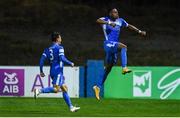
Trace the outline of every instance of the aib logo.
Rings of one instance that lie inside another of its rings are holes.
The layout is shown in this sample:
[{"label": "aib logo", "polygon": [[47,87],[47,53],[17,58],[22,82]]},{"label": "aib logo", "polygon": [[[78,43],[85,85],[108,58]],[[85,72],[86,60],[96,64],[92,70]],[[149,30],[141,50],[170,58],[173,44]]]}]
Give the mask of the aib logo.
[{"label": "aib logo", "polygon": [[15,73],[9,74],[5,72],[4,75],[5,75],[4,82],[6,85],[4,86],[3,93],[7,93],[5,92],[10,93],[18,93],[19,92],[19,88],[17,84],[18,82],[17,74]]},{"label": "aib logo", "polygon": [[11,96],[19,96],[24,95],[24,70],[20,69],[0,69],[0,95]]}]

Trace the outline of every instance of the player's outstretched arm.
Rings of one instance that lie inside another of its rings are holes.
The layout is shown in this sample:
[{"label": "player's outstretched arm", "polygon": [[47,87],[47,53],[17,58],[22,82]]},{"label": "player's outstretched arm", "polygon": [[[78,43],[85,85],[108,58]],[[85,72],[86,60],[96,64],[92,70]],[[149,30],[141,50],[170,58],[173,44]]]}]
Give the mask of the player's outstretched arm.
[{"label": "player's outstretched arm", "polygon": [[60,60],[61,60],[65,63],[72,66],[73,68],[74,64],[74,63],[68,60],[65,56],[64,52],[64,48],[60,48],[59,51],[59,56]]},{"label": "player's outstretched arm", "polygon": [[96,23],[101,24],[108,24],[108,22],[99,18],[99,19],[96,20]]},{"label": "player's outstretched arm", "polygon": [[63,62],[67,64],[72,66],[73,68],[74,64],[74,63],[70,61],[63,55],[60,56],[60,57]]},{"label": "player's outstretched arm", "polygon": [[134,26],[130,24],[128,24],[128,27],[129,29],[134,31],[138,33],[143,36],[146,36],[146,31],[142,31],[137,28]]},{"label": "player's outstretched arm", "polygon": [[110,25],[114,27],[117,25],[115,23],[106,21],[100,18],[96,20],[96,23],[103,25],[104,24]]}]

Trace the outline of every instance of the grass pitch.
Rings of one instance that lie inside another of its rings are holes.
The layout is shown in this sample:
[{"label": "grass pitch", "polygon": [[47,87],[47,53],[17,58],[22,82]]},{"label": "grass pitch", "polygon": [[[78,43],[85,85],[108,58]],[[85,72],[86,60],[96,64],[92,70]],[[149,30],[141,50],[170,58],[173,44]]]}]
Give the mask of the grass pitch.
[{"label": "grass pitch", "polygon": [[89,117],[95,116],[99,117],[100,116],[131,116],[129,117],[136,116],[180,116],[180,100],[163,100],[165,101],[157,100],[141,100],[119,99],[103,99],[100,101],[98,101],[94,98],[86,98],[72,99],[72,102],[77,105],[81,107],[80,111],[73,113],[70,112],[65,103],[63,99],[53,98],[39,98],[35,100],[32,98],[9,97],[8,97],[0,97],[0,117],[4,117],[6,116],[11,117],[15,116],[20,117],[32,116],[47,117],[53,117],[60,116],[64,117],[69,116],[91,116]]}]

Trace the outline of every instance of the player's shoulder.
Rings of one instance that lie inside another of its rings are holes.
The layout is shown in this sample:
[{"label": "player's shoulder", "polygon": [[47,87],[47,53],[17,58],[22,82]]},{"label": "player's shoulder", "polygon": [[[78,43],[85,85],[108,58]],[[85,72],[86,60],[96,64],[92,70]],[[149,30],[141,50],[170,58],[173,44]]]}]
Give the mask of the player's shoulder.
[{"label": "player's shoulder", "polygon": [[63,45],[61,44],[59,45],[58,46],[59,49],[64,49]]},{"label": "player's shoulder", "polygon": [[49,51],[49,47],[47,48],[46,49],[45,47],[44,52],[48,52]]},{"label": "player's shoulder", "polygon": [[49,48],[45,48],[43,52],[43,55],[47,56],[49,53]]},{"label": "player's shoulder", "polygon": [[121,17],[117,19],[120,21],[125,21],[125,19]]},{"label": "player's shoulder", "polygon": [[60,44],[58,47],[60,53],[64,53],[64,49],[63,45]]}]

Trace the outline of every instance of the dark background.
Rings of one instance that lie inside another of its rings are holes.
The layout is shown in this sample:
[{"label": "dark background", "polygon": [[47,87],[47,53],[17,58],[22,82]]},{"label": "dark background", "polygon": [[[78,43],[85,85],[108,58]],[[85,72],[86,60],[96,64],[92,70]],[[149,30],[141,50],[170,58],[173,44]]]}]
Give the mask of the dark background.
[{"label": "dark background", "polygon": [[179,26],[180,18],[180,0],[0,0],[0,65],[39,65],[39,59],[44,48],[50,45],[51,42],[48,35],[53,31],[58,31],[61,33],[66,56],[77,65],[85,65],[88,59],[104,59],[103,42],[104,36],[101,27],[95,23],[96,19],[102,16],[106,16],[108,7],[114,6],[119,9],[120,16],[126,20],[127,22],[136,26],[140,29],[147,31],[147,37],[143,38],[134,32],[126,29],[122,30],[121,42],[124,43],[128,46],[128,65],[137,66],[156,66],[154,65],[163,66],[180,66],[180,24]]}]

